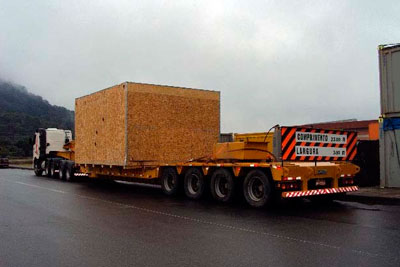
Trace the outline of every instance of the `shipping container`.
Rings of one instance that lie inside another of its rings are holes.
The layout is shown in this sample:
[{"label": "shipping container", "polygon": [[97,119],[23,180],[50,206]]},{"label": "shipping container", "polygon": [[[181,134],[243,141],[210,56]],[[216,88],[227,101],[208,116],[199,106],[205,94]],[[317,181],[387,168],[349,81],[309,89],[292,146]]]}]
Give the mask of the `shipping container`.
[{"label": "shipping container", "polygon": [[379,46],[379,62],[380,84],[381,110],[381,114],[385,117],[400,117],[400,44],[393,45],[383,45]]},{"label": "shipping container", "polygon": [[380,125],[380,138],[379,143],[380,165],[380,171],[381,187],[400,187],[400,145],[400,118],[385,118]]},{"label": "shipping container", "polygon": [[159,162],[168,163],[184,161],[210,155],[210,148],[218,142],[220,127],[220,93],[215,91],[192,89],[176,87],[126,82],[98,92],[76,99],[75,112],[76,146],[76,164],[96,164],[120,166],[154,165]]}]

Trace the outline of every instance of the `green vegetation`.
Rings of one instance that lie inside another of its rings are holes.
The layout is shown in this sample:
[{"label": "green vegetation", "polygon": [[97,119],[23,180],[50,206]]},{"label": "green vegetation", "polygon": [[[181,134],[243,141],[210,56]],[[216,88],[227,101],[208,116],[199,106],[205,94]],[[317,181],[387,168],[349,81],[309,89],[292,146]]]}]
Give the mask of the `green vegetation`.
[{"label": "green vegetation", "polygon": [[74,129],[74,112],[62,107],[52,105],[39,96],[29,93],[25,87],[8,82],[0,81],[0,156],[17,157],[26,157],[32,155],[32,147],[29,143],[29,138],[32,138],[34,133],[37,128],[49,128]]}]

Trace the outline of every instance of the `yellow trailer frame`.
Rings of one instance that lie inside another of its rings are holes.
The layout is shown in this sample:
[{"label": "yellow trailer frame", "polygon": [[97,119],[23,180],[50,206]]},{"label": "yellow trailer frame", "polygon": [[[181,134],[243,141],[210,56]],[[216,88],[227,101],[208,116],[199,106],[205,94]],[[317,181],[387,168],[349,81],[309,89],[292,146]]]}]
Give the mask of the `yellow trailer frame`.
[{"label": "yellow trailer frame", "polygon": [[[272,179],[276,188],[279,190],[279,185],[296,182],[301,185],[297,190],[289,191],[282,191],[280,195],[284,198],[339,193],[359,190],[357,186],[351,185],[345,186],[339,182],[342,179],[354,178],[361,168],[351,163],[345,162],[323,162],[319,163],[281,162],[271,162],[267,163],[253,162],[194,162],[196,161],[173,164],[163,164],[152,166],[145,166],[133,168],[125,168],[121,166],[104,165],[88,164],[78,165],[81,173],[88,174],[89,178],[109,178],[117,180],[124,180],[128,181],[132,180],[146,182],[155,182],[154,180],[158,179],[163,168],[169,167],[176,168],[178,175],[183,175],[188,168],[196,167],[201,171],[204,176],[208,176],[214,171],[219,168],[224,168],[230,170],[235,178],[243,177],[252,170],[259,169],[267,173]],[[330,188],[314,189],[310,188],[310,181],[328,179],[332,182]],[[298,194],[291,194],[291,192],[303,192]]]},{"label": "yellow trailer frame", "polygon": [[[179,176],[183,176],[190,168],[197,168],[203,176],[208,177],[214,172],[222,168],[230,171],[234,178],[239,179],[244,177],[253,170],[260,170],[269,177],[273,187],[283,198],[304,197],[316,195],[341,193],[359,190],[352,179],[360,171],[359,167],[351,163],[342,161],[332,162],[299,162],[277,161],[270,151],[272,151],[273,133],[256,133],[252,134],[236,134],[233,142],[215,144],[212,156],[201,160],[196,160],[171,164],[161,163],[150,165],[139,164],[135,166],[121,166],[98,164],[75,164],[79,174],[87,176],[91,179],[102,178],[149,183],[159,183],[162,172],[167,168],[174,168]],[[59,156],[70,160],[74,160],[74,141],[65,146],[66,152],[58,152]]]}]

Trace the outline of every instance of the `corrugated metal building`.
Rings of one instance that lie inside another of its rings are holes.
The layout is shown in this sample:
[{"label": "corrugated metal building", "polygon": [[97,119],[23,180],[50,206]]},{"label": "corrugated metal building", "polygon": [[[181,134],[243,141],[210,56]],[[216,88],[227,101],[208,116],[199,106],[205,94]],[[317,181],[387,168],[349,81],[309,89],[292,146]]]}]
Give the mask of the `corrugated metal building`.
[{"label": "corrugated metal building", "polygon": [[381,118],[382,118],[380,130],[380,159],[381,165],[380,167],[381,187],[400,187],[400,150],[399,152],[400,144],[400,44],[392,44],[388,45],[383,45],[379,46],[379,63],[380,85],[381,109]]}]

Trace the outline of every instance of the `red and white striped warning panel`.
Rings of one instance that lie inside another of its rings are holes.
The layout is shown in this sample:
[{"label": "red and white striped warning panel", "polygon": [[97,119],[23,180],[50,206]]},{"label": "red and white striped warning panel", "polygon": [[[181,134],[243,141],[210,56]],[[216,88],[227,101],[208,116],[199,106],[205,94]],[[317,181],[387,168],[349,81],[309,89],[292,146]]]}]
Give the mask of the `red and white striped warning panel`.
[{"label": "red and white striped warning panel", "polygon": [[78,176],[88,176],[88,174],[84,173],[76,173],[73,175]]},{"label": "red and white striped warning panel", "polygon": [[287,198],[299,197],[310,196],[327,194],[331,194],[349,192],[358,191],[358,186],[351,186],[349,187],[333,188],[319,189],[304,191],[282,192],[282,197]]},{"label": "red and white striped warning panel", "polygon": [[290,127],[281,127],[281,136],[282,160],[305,161],[341,161],[352,160],[355,156],[357,152],[356,144],[357,142],[357,132],[327,130],[306,128]]}]

